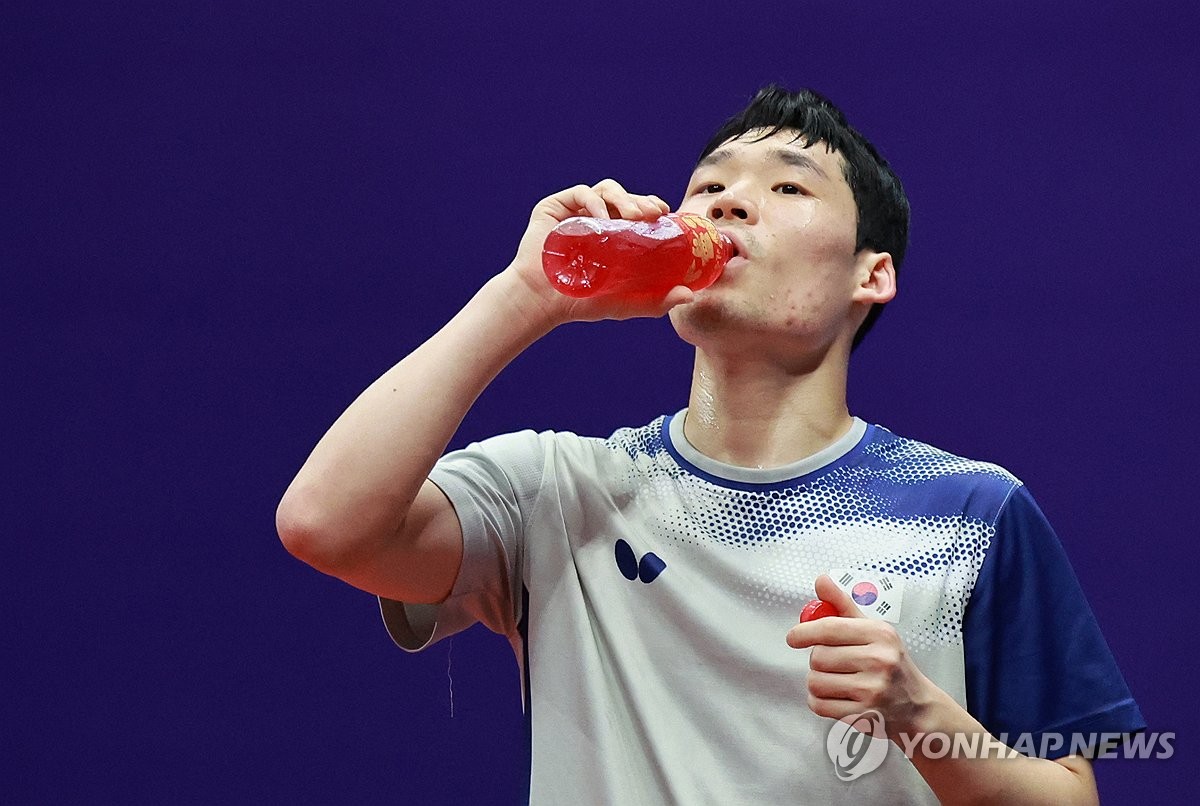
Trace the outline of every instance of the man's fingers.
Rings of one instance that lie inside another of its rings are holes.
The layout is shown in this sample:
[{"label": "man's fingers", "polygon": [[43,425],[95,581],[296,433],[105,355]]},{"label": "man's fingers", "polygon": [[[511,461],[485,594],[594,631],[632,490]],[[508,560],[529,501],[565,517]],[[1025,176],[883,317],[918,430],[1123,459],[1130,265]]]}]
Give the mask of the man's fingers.
[{"label": "man's fingers", "polygon": [[865,659],[861,650],[846,646],[813,645],[809,658],[809,668],[814,671],[832,673],[854,673],[862,671],[870,666],[869,659]]},{"label": "man's fingers", "polygon": [[858,702],[862,702],[869,698],[872,692],[868,682],[859,675],[810,671],[807,680],[807,687],[810,694],[822,700],[846,700]]},{"label": "man's fingers", "polygon": [[661,213],[659,206],[651,197],[631,193],[615,180],[608,178],[595,184],[592,189],[604,200],[610,213],[617,217],[629,220],[650,219],[657,218]]},{"label": "man's fingers", "polygon": [[685,286],[676,286],[669,291],[666,296],[645,294],[625,297],[621,306],[610,311],[608,318],[620,320],[641,317],[660,317],[665,315],[675,306],[692,302],[696,293]]},{"label": "man's fingers", "polygon": [[869,644],[875,637],[874,623],[867,619],[837,616],[830,617],[795,625],[787,633],[786,640],[789,646],[800,649],[821,645],[830,646],[860,646]]},{"label": "man's fingers", "polygon": [[638,206],[642,217],[648,219],[654,219],[660,216],[662,212],[656,203],[648,197],[644,196],[635,196],[634,198]]},{"label": "man's fingers", "polygon": [[842,720],[860,715],[864,709],[864,704],[856,700],[833,698],[820,698],[810,692],[807,696],[807,703],[811,711],[816,715],[833,719]]},{"label": "man's fingers", "polygon": [[615,209],[597,186],[584,189],[581,195],[585,200],[584,210],[587,215],[595,218],[608,219],[621,216],[619,210]]},{"label": "man's fingers", "polygon": [[535,209],[535,213],[542,212],[559,221],[574,216],[583,215],[601,219],[652,220],[669,211],[669,206],[656,196],[646,196],[630,193],[619,183],[612,179],[605,179],[591,186],[581,184],[563,190],[543,200]]},{"label": "man's fingers", "polygon": [[695,299],[696,292],[685,286],[675,286],[667,295],[663,302],[663,306],[662,313],[664,314],[672,308],[678,305],[690,303]]},{"label": "man's fingers", "polygon": [[533,211],[534,219],[540,214],[545,214],[558,221],[577,215],[586,215],[597,218],[610,218],[606,203],[599,193],[589,186],[580,184],[560,191],[544,199],[536,205]]}]

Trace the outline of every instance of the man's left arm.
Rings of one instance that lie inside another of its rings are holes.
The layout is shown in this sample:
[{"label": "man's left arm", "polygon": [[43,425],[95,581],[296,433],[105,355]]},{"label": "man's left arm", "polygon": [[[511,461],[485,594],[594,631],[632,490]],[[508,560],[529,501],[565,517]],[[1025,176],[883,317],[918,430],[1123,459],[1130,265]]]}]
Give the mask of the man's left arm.
[{"label": "man's left arm", "polygon": [[[787,633],[787,643],[794,648],[811,648],[808,681],[808,704],[815,714],[839,720],[874,709],[882,715],[888,737],[904,752],[943,804],[1003,803],[1008,804],[1097,804],[1099,796],[1089,760],[1076,754],[1053,760],[1025,756],[999,743],[980,722],[918,669],[891,624],[864,616],[851,597],[824,574],[816,582],[817,596],[836,607],[840,615],[796,625]],[[944,751],[944,743],[924,741],[931,734],[968,737],[967,744],[981,749],[970,758]]]}]

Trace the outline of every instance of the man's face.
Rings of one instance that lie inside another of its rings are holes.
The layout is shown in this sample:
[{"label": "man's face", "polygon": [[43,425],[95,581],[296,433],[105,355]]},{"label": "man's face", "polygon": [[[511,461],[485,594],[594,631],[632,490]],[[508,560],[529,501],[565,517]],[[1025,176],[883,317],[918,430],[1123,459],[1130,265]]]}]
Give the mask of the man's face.
[{"label": "man's face", "polygon": [[765,336],[762,343],[794,352],[800,342],[807,349],[823,349],[844,332],[852,335],[866,308],[857,289],[875,253],[868,250],[855,254],[857,214],[852,192],[844,178],[842,158],[819,142],[808,148],[787,129],[763,140],[759,131],[725,142],[696,167],[679,210],[709,216],[734,242],[738,250],[720,279],[690,304],[672,309],[671,320],[683,339],[698,345],[720,332],[725,338],[734,333]]}]

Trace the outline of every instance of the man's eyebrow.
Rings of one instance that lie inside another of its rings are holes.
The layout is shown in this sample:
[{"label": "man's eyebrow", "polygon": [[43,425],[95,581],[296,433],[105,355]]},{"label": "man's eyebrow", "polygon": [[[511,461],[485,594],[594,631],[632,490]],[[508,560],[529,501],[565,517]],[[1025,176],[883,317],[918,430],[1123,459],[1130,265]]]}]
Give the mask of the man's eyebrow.
[{"label": "man's eyebrow", "polygon": [[692,170],[697,170],[704,167],[714,166],[727,161],[732,157],[731,153],[726,150],[714,150],[697,162],[696,167]]},{"label": "man's eyebrow", "polygon": [[824,179],[828,179],[826,172],[812,158],[793,149],[777,148],[771,152],[770,156],[779,161],[797,168],[812,171]]},{"label": "man's eyebrow", "polygon": [[[768,154],[768,158],[799,169],[808,170],[825,179],[829,178],[827,174],[815,160],[805,154],[799,152],[795,149],[781,148],[774,148]],[[695,169],[718,165],[732,159],[733,153],[727,150],[715,150],[698,162]]]}]

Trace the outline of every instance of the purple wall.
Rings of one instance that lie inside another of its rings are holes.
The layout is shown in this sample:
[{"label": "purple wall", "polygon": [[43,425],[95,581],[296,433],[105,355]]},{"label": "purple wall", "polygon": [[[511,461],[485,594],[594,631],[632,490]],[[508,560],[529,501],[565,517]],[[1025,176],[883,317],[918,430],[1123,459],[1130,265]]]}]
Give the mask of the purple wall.
[{"label": "purple wall", "polygon": [[[720,12],[671,4],[498,6],[278,0],[260,3],[39,4],[20,13],[6,3],[2,33],[0,324],[4,331],[3,646],[0,788],[8,801],[508,802],[522,788],[523,733],[515,665],[503,640],[477,628],[414,658],[391,647],[371,597],[317,574],[288,556],[273,533],[274,505],[317,438],[362,387],[431,333],[510,258],[533,202],[562,186],[612,175],[636,190],[678,199],[693,158],[713,128],[767,80],[821,88],[878,144],[904,178],[914,206],[913,238],[898,297],[855,359],[851,406],[861,416],[959,453],[1003,463],[1027,482],[1057,528],[1151,728],[1178,732],[1175,759],[1098,763],[1106,801],[1174,803],[1195,792],[1194,612],[1191,412],[1196,408],[1195,301],[1197,11],[1192,3],[1017,3],[989,12],[961,3],[744,3]],[[521,426],[602,434],[684,405],[691,355],[664,321],[567,326],[522,356],[483,397],[452,444]]]}]

